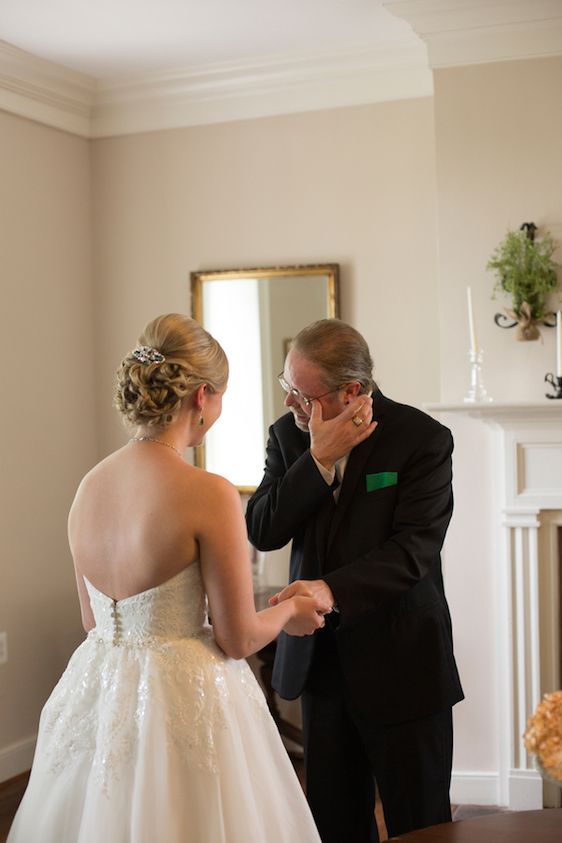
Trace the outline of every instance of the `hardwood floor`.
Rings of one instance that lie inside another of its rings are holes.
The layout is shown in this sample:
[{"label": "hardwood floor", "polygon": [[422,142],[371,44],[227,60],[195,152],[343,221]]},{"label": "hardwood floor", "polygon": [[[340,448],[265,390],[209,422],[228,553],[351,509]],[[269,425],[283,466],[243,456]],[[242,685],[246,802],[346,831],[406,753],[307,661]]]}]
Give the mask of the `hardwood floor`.
[{"label": "hardwood floor", "polygon": [[[0,843],[5,843],[12,820],[27,785],[29,773],[25,773],[0,785]],[[495,806],[459,805],[461,806],[453,806],[453,819],[457,820],[499,812],[506,810]],[[376,801],[375,814],[381,842],[387,840],[386,828],[384,824],[384,817],[380,801]],[[292,760],[299,779],[303,784],[303,764],[302,759],[292,756]]]},{"label": "hardwood floor", "polygon": [[0,784],[0,843],[5,843],[9,829],[28,782],[29,773],[24,773],[6,782]]}]

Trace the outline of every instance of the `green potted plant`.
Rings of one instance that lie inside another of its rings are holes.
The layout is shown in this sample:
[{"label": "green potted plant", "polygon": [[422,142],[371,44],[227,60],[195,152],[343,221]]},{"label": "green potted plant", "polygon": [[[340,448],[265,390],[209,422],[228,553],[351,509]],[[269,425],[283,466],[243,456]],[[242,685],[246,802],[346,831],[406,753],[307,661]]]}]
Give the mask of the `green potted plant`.
[{"label": "green potted plant", "polygon": [[551,258],[557,246],[550,233],[546,232],[540,239],[535,237],[536,227],[533,223],[524,223],[518,231],[508,230],[504,239],[496,248],[487,264],[487,269],[495,272],[497,277],[494,292],[501,290],[512,295],[512,309],[505,311],[514,322],[505,325],[506,317],[501,314],[496,314],[495,321],[501,327],[517,327],[516,338],[520,340],[536,340],[540,335],[538,323],[551,325],[554,314],[547,309],[547,298],[558,287],[557,270],[559,265]]}]

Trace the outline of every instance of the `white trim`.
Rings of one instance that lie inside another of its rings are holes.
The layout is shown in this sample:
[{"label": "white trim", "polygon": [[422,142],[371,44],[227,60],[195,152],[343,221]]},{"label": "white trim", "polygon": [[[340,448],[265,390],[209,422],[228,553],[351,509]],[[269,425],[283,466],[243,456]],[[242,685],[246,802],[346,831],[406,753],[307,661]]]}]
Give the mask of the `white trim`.
[{"label": "white trim", "polygon": [[180,68],[173,73],[127,76],[98,80],[34,56],[0,41],[0,109],[88,138],[94,138],[350,106],[387,101],[433,96],[432,69],[477,63],[562,55],[562,11],[559,0],[462,0],[388,0],[383,5],[391,13],[408,21],[420,38],[417,44],[399,42],[369,49],[294,55],[278,55],[243,61]]},{"label": "white trim", "polygon": [[497,772],[478,772],[474,771],[464,772],[453,772],[451,783],[451,803],[456,804],[495,805],[500,805],[499,790],[499,776]]},{"label": "white trim", "polygon": [[537,810],[543,808],[543,781],[538,771],[532,770],[513,769],[509,771],[508,783],[509,793],[509,808],[516,811]]},{"label": "white trim", "polygon": [[535,810],[543,807],[543,783],[539,773],[532,770],[518,770],[510,769],[508,777],[508,800],[501,799],[500,780],[499,772],[479,772],[475,771],[459,772],[453,771],[450,794],[451,803],[457,805],[469,804],[476,805],[492,805],[507,807],[511,810]]},{"label": "white trim", "polygon": [[8,780],[27,771],[31,768],[37,737],[35,734],[27,738],[0,749],[0,783]]},{"label": "white trim", "polygon": [[481,27],[491,27],[519,23],[530,23],[562,17],[559,0],[484,0],[383,0],[383,5],[390,13],[407,21],[419,33],[423,35],[434,32],[469,30]]},{"label": "white trim", "polygon": [[559,0],[511,0],[507,2],[503,0],[388,0],[382,4],[391,13],[407,21],[428,46],[429,65],[432,69],[489,62],[537,58],[562,54],[562,10]]},{"label": "white trim", "polygon": [[36,57],[0,40],[0,108],[27,118],[85,137],[90,137],[90,121],[96,86],[94,79],[45,60]]},{"label": "white trim", "polygon": [[436,33],[425,37],[428,48],[429,66],[433,69],[503,61],[544,58],[562,54],[562,19],[528,23],[512,24],[504,27],[449,33]]},{"label": "white trim", "polygon": [[551,555],[539,552],[539,532],[545,512],[553,512],[552,521],[562,518],[562,486],[557,468],[562,462],[562,403],[548,400],[534,403],[506,403],[474,405],[430,405],[432,411],[462,413],[492,425],[494,446],[491,469],[501,483],[499,522],[502,551],[498,558],[498,572],[496,641],[499,672],[499,804],[507,805],[511,810],[533,810],[555,801],[544,786],[533,759],[524,746],[523,737],[528,719],[536,708],[542,692],[553,689],[552,665],[544,659],[559,617],[553,594],[548,607],[544,592],[545,583],[552,582],[559,556],[554,551],[556,536],[550,535]]},{"label": "white trim", "polygon": [[413,47],[398,44],[382,48],[288,56],[268,56],[258,60],[218,63],[149,75],[132,75],[99,81],[36,57],[0,41],[0,108],[84,137],[94,138],[341,107],[385,101],[433,96],[433,82],[423,42]]},{"label": "white trim", "polygon": [[433,96],[432,73],[424,66],[407,65],[383,68],[374,64],[361,67],[323,66],[294,67],[280,72],[264,67],[248,76],[198,79],[181,77],[138,84],[135,80],[127,87],[121,82],[102,86],[94,110],[92,136],[99,137],[265,117],[388,101]]},{"label": "white trim", "polygon": [[458,403],[428,403],[423,405],[428,412],[454,412],[463,413],[476,418],[493,421],[497,420],[500,424],[511,420],[515,422],[528,422],[536,419],[542,422],[550,417],[558,424],[562,419],[562,404],[555,400],[547,400],[540,402],[516,402]]}]

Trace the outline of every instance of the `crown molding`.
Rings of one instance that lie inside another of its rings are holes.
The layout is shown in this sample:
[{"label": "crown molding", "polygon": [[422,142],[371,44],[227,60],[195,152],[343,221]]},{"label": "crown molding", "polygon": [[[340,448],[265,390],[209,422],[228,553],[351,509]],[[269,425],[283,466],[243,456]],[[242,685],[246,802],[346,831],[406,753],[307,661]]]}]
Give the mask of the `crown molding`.
[{"label": "crown molding", "polygon": [[97,137],[238,120],[433,95],[432,75],[428,68],[424,45],[420,42],[414,49],[401,47],[307,56],[271,56],[252,62],[221,63],[183,71],[147,76],[122,77],[112,80],[99,82],[92,124],[92,136]]},{"label": "crown molding", "polygon": [[432,69],[469,64],[562,55],[562,0],[387,0],[383,4],[388,11],[408,22],[421,40],[413,46],[397,43],[383,48],[332,53],[266,57],[258,60],[223,63],[179,69],[174,72],[99,80],[41,59],[0,40],[0,109],[85,137],[96,138],[293,113],[433,95]]},{"label": "crown molding", "polygon": [[429,66],[432,69],[489,62],[547,57],[562,54],[562,3],[557,0],[477,0],[387,0],[382,4],[391,13],[407,21],[427,45]]},{"label": "crown molding", "polygon": [[91,137],[91,114],[94,101],[96,82],[92,78],[45,60],[36,57],[0,40],[0,109],[10,112],[83,137]]},{"label": "crown molding", "polygon": [[400,44],[382,49],[293,56],[270,56],[259,60],[212,64],[156,74],[124,76],[97,80],[31,55],[0,41],[0,108],[84,137],[97,138],[331,108],[433,95],[432,75],[427,66],[425,45],[420,41],[418,46],[404,48]]}]

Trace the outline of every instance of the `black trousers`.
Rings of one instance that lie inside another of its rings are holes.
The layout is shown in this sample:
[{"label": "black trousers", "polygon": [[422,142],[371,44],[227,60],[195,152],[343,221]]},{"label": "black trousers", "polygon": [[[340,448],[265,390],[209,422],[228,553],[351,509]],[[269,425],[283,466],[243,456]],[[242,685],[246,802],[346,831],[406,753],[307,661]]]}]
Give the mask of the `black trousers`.
[{"label": "black trousers", "polygon": [[452,761],[452,713],[450,709],[426,718],[389,726],[377,726],[354,719],[346,699],[333,634],[328,628],[319,632],[315,658],[302,700],[307,797],[323,843],[375,843],[379,840],[374,815],[375,785],[379,790],[389,837],[451,820],[449,795]]}]

